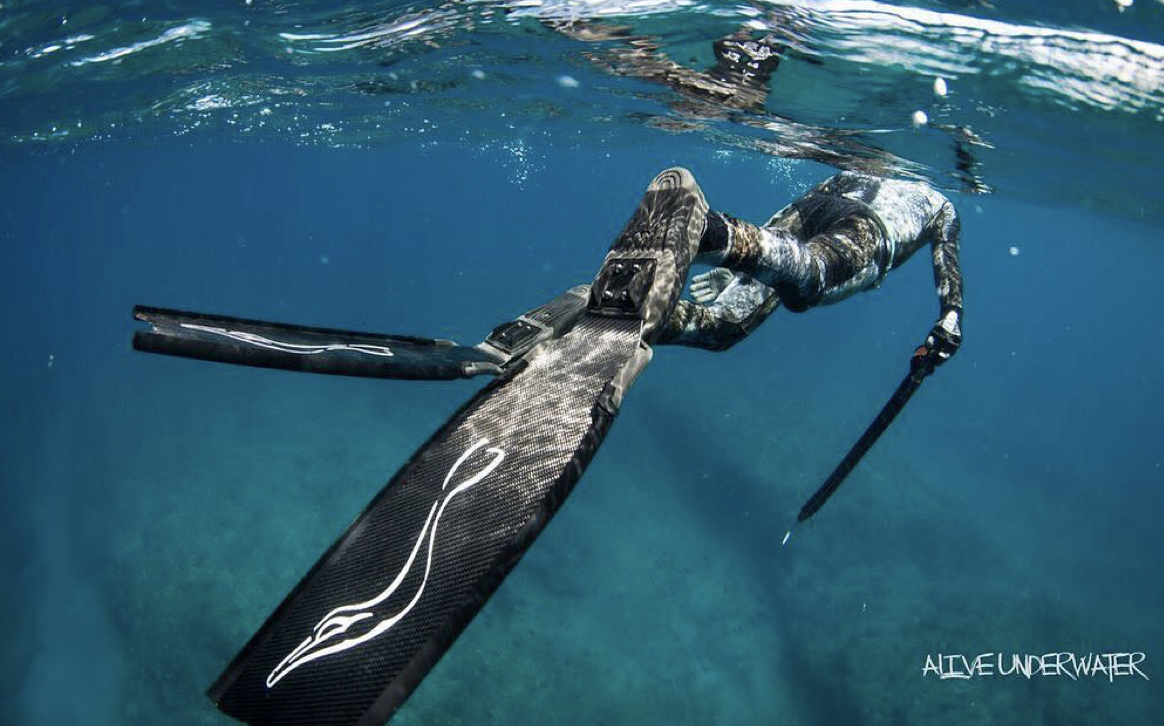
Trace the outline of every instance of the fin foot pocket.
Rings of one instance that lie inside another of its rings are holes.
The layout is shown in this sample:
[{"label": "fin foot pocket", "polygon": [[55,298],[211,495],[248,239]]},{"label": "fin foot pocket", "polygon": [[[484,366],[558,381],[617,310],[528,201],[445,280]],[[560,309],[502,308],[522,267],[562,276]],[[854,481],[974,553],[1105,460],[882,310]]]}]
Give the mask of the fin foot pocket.
[{"label": "fin foot pocket", "polygon": [[681,294],[690,264],[694,259],[706,224],[707,202],[692,174],[684,168],[676,167],[662,171],[651,183],[636,210],[613,245],[592,286],[589,310],[599,315],[638,316],[643,320],[643,341],[653,342],[663,323],[669,317]]}]

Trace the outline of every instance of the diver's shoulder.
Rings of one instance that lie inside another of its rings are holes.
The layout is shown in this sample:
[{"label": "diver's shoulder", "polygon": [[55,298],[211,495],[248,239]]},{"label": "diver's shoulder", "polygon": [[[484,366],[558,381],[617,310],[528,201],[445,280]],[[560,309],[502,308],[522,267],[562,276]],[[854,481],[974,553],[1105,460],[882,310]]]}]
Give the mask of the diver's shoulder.
[{"label": "diver's shoulder", "polygon": [[880,176],[851,170],[844,170],[828,178],[822,185],[835,194],[851,195],[855,193],[863,195],[874,193],[892,180]]},{"label": "diver's shoulder", "polygon": [[846,195],[856,192],[860,192],[868,188],[871,181],[874,177],[856,172],[845,170],[837,173],[825,179],[815,186],[809,194]]},{"label": "diver's shoulder", "polygon": [[894,204],[898,203],[916,206],[930,207],[933,212],[952,203],[943,193],[925,181],[892,178],[850,170],[844,170],[828,178],[818,186],[816,191],[859,199],[871,204],[884,203]]},{"label": "diver's shoulder", "polygon": [[952,206],[951,202],[944,193],[927,182],[918,180],[890,179],[881,179],[878,187],[879,197],[890,199],[895,199],[913,204],[922,204],[931,208],[934,212],[946,206]]},{"label": "diver's shoulder", "polygon": [[856,184],[867,184],[879,178],[868,174],[850,170],[843,170],[826,179],[825,183],[832,186],[843,187],[847,187]]}]

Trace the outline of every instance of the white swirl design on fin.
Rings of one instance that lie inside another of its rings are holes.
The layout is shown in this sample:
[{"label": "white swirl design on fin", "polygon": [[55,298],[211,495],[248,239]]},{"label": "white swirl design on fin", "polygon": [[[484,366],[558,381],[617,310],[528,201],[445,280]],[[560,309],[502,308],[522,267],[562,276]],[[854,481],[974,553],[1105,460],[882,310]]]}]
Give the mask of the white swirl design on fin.
[{"label": "white swirl design on fin", "polygon": [[257,334],[191,323],[180,323],[181,327],[224,337],[268,349],[299,355],[313,355],[330,351],[345,350],[381,357],[391,357],[395,354],[386,346],[367,344],[346,344],[342,343],[326,344],[298,344],[274,340]]},{"label": "white swirl design on fin", "polygon": [[[382,635],[407,615],[419,601],[427,583],[431,570],[437,530],[441,516],[449,502],[457,495],[488,477],[504,460],[506,452],[494,446],[485,450],[495,457],[485,468],[466,481],[456,486],[441,499],[433,503],[425,522],[406,562],[391,584],[377,596],[367,601],[338,607],[332,610],[319,621],[312,634],[282,660],[267,677],[266,684],[270,689],[296,668],[319,658],[343,652]],[[375,612],[376,608],[387,600],[397,590],[413,567],[427,535],[428,539],[424,577],[416,593],[404,608],[394,613]],[[441,487],[442,493],[464,462],[475,452],[489,443],[483,438],[465,451],[456,461],[447,474]]]}]

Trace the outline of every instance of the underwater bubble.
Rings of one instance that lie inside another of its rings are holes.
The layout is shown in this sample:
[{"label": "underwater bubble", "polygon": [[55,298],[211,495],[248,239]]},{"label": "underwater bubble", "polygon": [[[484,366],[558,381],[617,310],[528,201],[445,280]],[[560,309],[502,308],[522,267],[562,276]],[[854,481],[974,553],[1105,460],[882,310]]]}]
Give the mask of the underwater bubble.
[{"label": "underwater bubble", "polygon": [[1020,249],[1016,246],[1010,246],[1009,249],[1009,254],[1012,256],[1018,256],[1020,253]]},{"label": "underwater bubble", "polygon": [[948,89],[946,81],[943,78],[939,77],[934,79],[933,86],[934,95],[940,98],[947,97]]},{"label": "underwater bubble", "polygon": [[576,79],[568,75],[562,75],[557,78],[557,83],[564,88],[577,88],[580,84]]},{"label": "underwater bubble", "polygon": [[479,69],[475,69],[471,71],[471,75],[474,79],[482,80],[486,78],[486,74],[483,70]]},{"label": "underwater bubble", "polygon": [[924,111],[919,109],[914,112],[911,117],[911,123],[916,129],[926,125],[928,122],[928,116]]}]

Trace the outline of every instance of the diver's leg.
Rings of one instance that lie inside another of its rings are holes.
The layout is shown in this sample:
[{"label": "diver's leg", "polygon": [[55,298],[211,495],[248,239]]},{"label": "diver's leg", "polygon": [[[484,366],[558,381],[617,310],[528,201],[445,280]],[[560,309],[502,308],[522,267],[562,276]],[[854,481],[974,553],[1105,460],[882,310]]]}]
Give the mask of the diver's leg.
[{"label": "diver's leg", "polygon": [[696,261],[729,269],[738,276],[709,306],[682,301],[664,327],[661,342],[720,350],[727,349],[744,338],[782,302],[792,311],[801,312],[819,304],[834,302],[858,290],[869,287],[882,277],[890,260],[879,224],[864,215],[845,216],[805,242],[799,240],[802,224],[794,206],[763,228],[719,212],[709,212]]},{"label": "diver's leg", "polygon": [[755,225],[722,212],[709,211],[704,232],[701,238],[696,262],[730,269],[734,272],[751,273],[746,267],[750,260],[760,259],[763,231]]},{"label": "diver's leg", "polygon": [[875,221],[860,215],[845,216],[828,228],[804,242],[789,230],[773,227],[762,228],[722,213],[714,212],[708,214],[708,229],[701,241],[698,261],[721,266],[750,276],[774,289],[782,302],[792,311],[800,312],[823,302],[833,302],[875,283],[884,273],[890,259],[886,254],[884,237]]},{"label": "diver's leg", "polygon": [[885,275],[892,260],[881,226],[874,220],[860,214],[843,218],[829,228],[809,239],[804,245],[816,275],[812,277],[806,289],[796,288],[801,297],[789,303],[789,308],[795,311],[822,304],[831,304],[847,297],[853,293],[876,285]]}]

